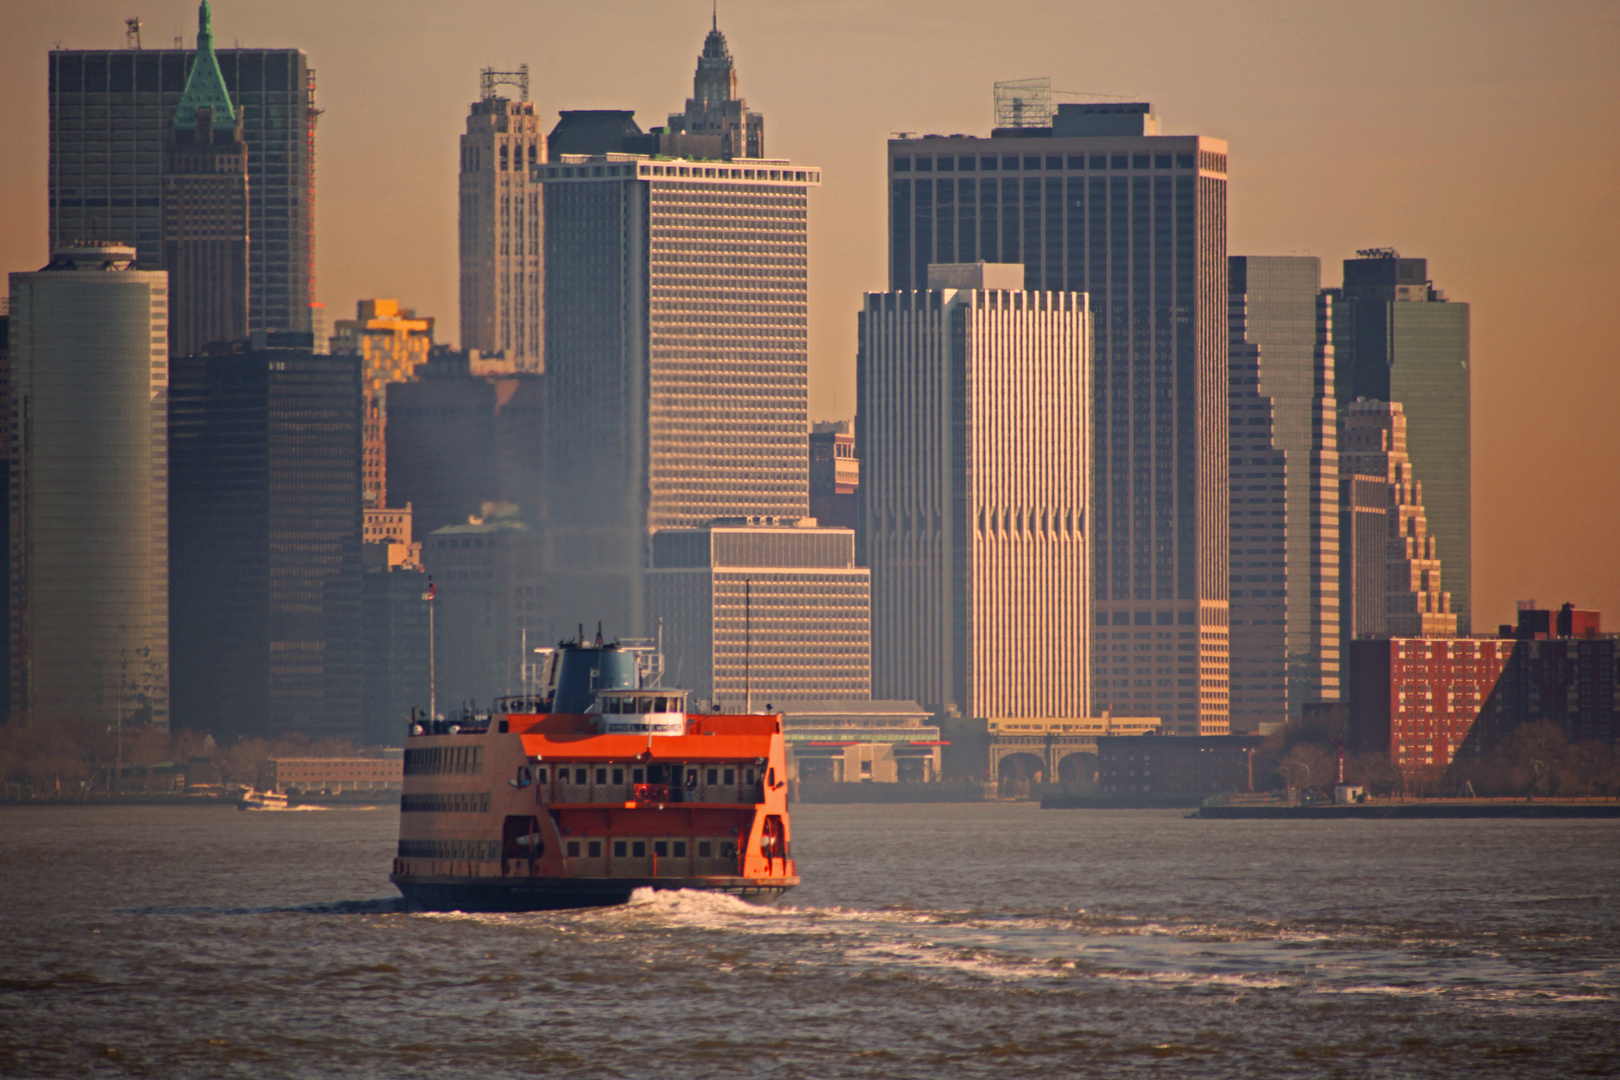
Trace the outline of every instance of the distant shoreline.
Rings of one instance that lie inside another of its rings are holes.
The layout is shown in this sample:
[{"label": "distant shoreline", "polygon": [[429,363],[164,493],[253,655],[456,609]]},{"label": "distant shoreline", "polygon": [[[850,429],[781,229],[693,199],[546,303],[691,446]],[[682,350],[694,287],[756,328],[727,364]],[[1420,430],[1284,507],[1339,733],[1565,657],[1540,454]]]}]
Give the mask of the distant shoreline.
[{"label": "distant shoreline", "polygon": [[1296,820],[1395,819],[1529,819],[1620,818],[1620,803],[1612,800],[1601,801],[1500,799],[1471,801],[1449,800],[1386,802],[1346,805],[1261,806],[1202,806],[1195,815],[1206,820],[1267,819]]},{"label": "distant shoreline", "polygon": [[[235,797],[208,795],[129,794],[116,796],[98,796],[66,798],[0,799],[0,810],[30,807],[180,806],[195,808],[236,808],[240,801]],[[294,798],[290,806],[315,806],[332,809],[397,805],[400,793],[394,792],[386,795],[378,796]]]}]

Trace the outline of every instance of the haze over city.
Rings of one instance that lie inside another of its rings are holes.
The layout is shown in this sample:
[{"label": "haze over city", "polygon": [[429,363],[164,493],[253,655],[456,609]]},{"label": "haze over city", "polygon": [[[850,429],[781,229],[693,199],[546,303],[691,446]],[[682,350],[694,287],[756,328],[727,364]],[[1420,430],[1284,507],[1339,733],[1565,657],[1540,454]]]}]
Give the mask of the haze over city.
[{"label": "haze over city", "polygon": [[[1604,317],[1620,284],[1620,233],[1611,199],[1620,177],[1620,13],[1608,4],[1161,4],[1127,9],[1105,4],[1035,3],[998,5],[944,4],[767,3],[723,5],[719,11],[750,107],[767,113],[771,152],[821,166],[824,184],[812,195],[810,316],[811,418],[847,418],[854,413],[854,317],[862,291],[885,288],[884,143],[893,132],[987,134],[992,81],[1050,75],[1057,90],[1153,102],[1165,134],[1203,133],[1231,144],[1229,251],[1235,254],[1311,254],[1322,258],[1324,284],[1337,284],[1339,259],[1382,245],[1426,260],[1437,287],[1472,306],[1475,627],[1510,621],[1515,599],[1620,609],[1620,562],[1613,557],[1620,450],[1612,403],[1620,351]],[[703,2],[363,6],[237,2],[215,13],[220,44],[303,48],[319,76],[317,293],[332,319],[347,317],[359,297],[392,296],[439,321],[441,340],[453,340],[456,317],[456,140],[481,67],[529,67],[543,131],[559,109],[627,108],[647,127],[681,104],[710,14]],[[11,271],[45,263],[45,53],[51,48],[119,48],[126,16],[140,14],[148,48],[194,34],[195,5],[171,0],[136,12],[97,2],[5,5],[0,88],[10,106],[1,120],[0,261]]]}]

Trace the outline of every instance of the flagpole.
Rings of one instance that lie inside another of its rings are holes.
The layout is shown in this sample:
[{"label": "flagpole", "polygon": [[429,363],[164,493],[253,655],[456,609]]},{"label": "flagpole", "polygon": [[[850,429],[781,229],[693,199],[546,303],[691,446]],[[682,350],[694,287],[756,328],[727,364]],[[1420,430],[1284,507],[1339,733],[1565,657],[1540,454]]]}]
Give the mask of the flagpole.
[{"label": "flagpole", "polygon": [[435,599],[436,587],[430,576],[429,586],[426,595],[429,611],[429,648],[430,670],[430,699],[429,716],[430,722],[437,719],[436,698],[436,653],[435,630]]}]

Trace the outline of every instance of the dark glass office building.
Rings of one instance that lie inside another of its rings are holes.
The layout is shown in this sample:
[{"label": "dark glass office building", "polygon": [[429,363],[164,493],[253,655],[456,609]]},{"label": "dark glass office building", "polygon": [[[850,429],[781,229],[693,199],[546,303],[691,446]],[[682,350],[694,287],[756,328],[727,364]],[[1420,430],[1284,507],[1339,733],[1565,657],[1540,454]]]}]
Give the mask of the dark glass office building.
[{"label": "dark glass office building", "polygon": [[1092,709],[1164,717],[1167,731],[1224,735],[1228,729],[1228,476],[1226,143],[1198,136],[1160,136],[1146,103],[1061,105],[1039,127],[997,128],[989,139],[958,136],[889,141],[890,290],[925,289],[929,263],[1018,262],[1025,266],[1025,289],[1087,292],[1095,318],[1094,445],[1089,535],[1093,543],[1094,612]]},{"label": "dark glass office building", "polygon": [[[164,147],[197,51],[191,49],[55,50],[49,54],[49,238],[53,249],[84,238],[116,239],[136,246],[141,269],[164,269],[162,201],[168,165]],[[250,329],[310,332],[314,300],[314,74],[303,51],[288,49],[218,49],[214,52],[232,103],[244,112],[242,138],[248,146],[248,216],[252,232],[249,266]]]},{"label": "dark glass office building", "polygon": [[362,526],[361,373],[359,356],[313,354],[308,334],[272,335],[258,347],[215,346],[206,355],[172,360],[170,422],[170,534],[174,725],[235,737],[287,734],[359,738],[362,734]]},{"label": "dark glass office building", "polygon": [[1335,294],[1333,317],[1337,394],[1341,409],[1359,398],[1400,403],[1407,419],[1407,448],[1414,471],[1421,481],[1430,532],[1435,538],[1460,636],[1471,632],[1471,452],[1470,305],[1448,301],[1427,276],[1425,259],[1403,258],[1391,249],[1372,249],[1344,262],[1344,288]]},{"label": "dark glass office building", "polygon": [[[1340,693],[1339,620],[1339,489],[1336,406],[1329,298],[1321,291],[1319,258],[1295,256],[1230,258],[1229,320],[1232,373],[1232,464],[1231,561],[1235,729],[1257,730],[1257,724],[1298,718],[1305,703],[1338,700]],[[1238,668],[1252,672],[1244,722],[1238,723]]]}]

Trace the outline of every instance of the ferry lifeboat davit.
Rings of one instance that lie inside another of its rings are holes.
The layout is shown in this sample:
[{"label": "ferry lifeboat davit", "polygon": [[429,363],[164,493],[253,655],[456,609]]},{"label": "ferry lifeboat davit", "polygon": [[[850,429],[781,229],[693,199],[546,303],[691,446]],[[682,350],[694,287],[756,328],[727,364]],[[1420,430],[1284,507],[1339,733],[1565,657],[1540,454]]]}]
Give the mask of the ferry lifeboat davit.
[{"label": "ferry lifeboat davit", "polygon": [[636,888],[717,890],[749,899],[774,900],[799,882],[791,850],[781,716],[688,713],[686,691],[643,685],[633,650],[582,637],[555,650],[548,693],[536,698],[499,698],[491,715],[413,723],[405,752],[399,847],[390,878],[413,907],[429,910],[522,911],[623,903]]}]

